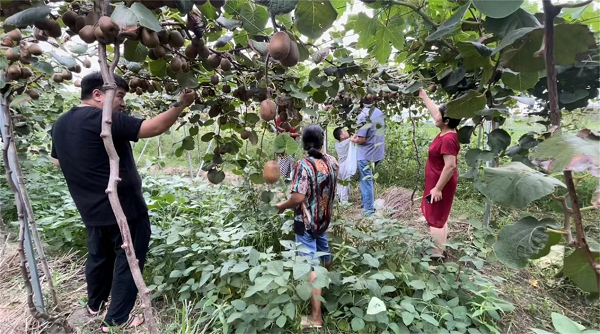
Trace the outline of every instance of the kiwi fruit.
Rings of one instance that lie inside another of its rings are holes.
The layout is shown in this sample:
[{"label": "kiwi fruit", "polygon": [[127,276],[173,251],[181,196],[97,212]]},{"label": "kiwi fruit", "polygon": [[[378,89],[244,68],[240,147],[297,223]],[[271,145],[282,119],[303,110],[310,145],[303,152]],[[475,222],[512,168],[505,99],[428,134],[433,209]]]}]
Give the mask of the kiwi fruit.
[{"label": "kiwi fruit", "polygon": [[59,83],[63,81],[63,79],[62,74],[58,73],[56,73],[52,76],[52,80],[57,83]]},{"label": "kiwi fruit", "polygon": [[85,20],[85,25],[90,25],[95,26],[97,22],[98,24],[99,18],[99,14],[95,12],[90,12],[86,15]]},{"label": "kiwi fruit", "polygon": [[185,49],[184,53],[187,58],[194,59],[198,56],[198,51],[195,45],[191,44],[190,43]]},{"label": "kiwi fruit", "polygon": [[109,16],[102,16],[98,21],[98,26],[101,30],[105,37],[110,40],[115,40],[119,32],[119,26],[114,22],[112,20]]},{"label": "kiwi fruit", "polygon": [[15,29],[8,32],[7,35],[10,39],[16,42],[20,42],[21,38],[22,40],[22,35],[20,30],[19,29]]},{"label": "kiwi fruit", "polygon": [[142,79],[135,77],[137,78],[133,78],[130,82],[130,86],[135,88],[143,86],[142,85]]},{"label": "kiwi fruit", "polygon": [[143,27],[141,34],[141,41],[144,46],[151,48],[155,48],[159,46],[160,42],[157,33],[148,29],[144,28]]},{"label": "kiwi fruit", "polygon": [[263,171],[263,178],[268,184],[272,184],[277,182],[280,179],[281,175],[278,162],[276,161],[270,161],[265,164]]},{"label": "kiwi fruit", "polygon": [[44,31],[34,27],[33,34],[35,39],[39,41],[46,41],[48,40],[48,36]]},{"label": "kiwi fruit", "polygon": [[155,91],[154,85],[153,84],[149,84],[146,90],[149,93],[154,93]]},{"label": "kiwi fruit", "polygon": [[76,19],[77,21],[78,16],[74,11],[70,10],[67,10],[62,16],[62,20],[64,24],[70,27],[75,27]]},{"label": "kiwi fruit", "polygon": [[108,45],[113,43],[114,41],[114,37],[111,41],[110,36],[105,35],[102,30],[99,26],[96,26],[94,29],[94,34],[96,38],[96,40],[100,43]]},{"label": "kiwi fruit", "polygon": [[299,57],[299,53],[297,44],[293,41],[290,41],[290,50],[286,58],[281,59],[280,62],[283,66],[290,67],[294,66],[298,63]]},{"label": "kiwi fruit", "polygon": [[275,103],[271,100],[267,99],[261,102],[260,107],[260,118],[267,122],[274,120],[276,116],[276,111],[277,107]]},{"label": "kiwi fruit", "polygon": [[169,32],[168,37],[169,45],[170,45],[175,48],[179,48],[183,46],[185,42],[183,37],[177,30],[173,30]]},{"label": "kiwi fruit", "polygon": [[150,50],[153,50],[154,56],[158,59],[162,58],[166,56],[166,51],[164,47],[160,45]]},{"label": "kiwi fruit", "polygon": [[290,51],[291,47],[291,40],[286,32],[281,31],[274,34],[271,39],[269,43],[267,48],[269,53],[272,58],[276,60],[280,60],[285,59],[288,55]]},{"label": "kiwi fruit", "polygon": [[219,121],[220,125],[224,125],[227,124],[227,117],[225,116],[221,116],[219,119]]},{"label": "kiwi fruit", "polygon": [[429,90],[429,92],[433,93],[437,91],[437,86],[436,84],[432,84],[432,86],[431,84],[428,90]]},{"label": "kiwi fruit", "polygon": [[247,140],[250,136],[251,132],[247,130],[243,130],[241,133],[241,137],[243,140]]},{"label": "kiwi fruit", "polygon": [[30,69],[26,67],[22,67],[21,70],[21,79],[27,79],[33,76],[33,73]]},{"label": "kiwi fruit", "polygon": [[90,68],[91,66],[91,61],[88,59],[84,59],[83,62],[84,67],[86,68]]},{"label": "kiwi fruit", "polygon": [[217,54],[212,54],[214,55],[210,55],[207,60],[208,65],[213,69],[217,69],[220,66],[221,62],[221,57]]},{"label": "kiwi fruit", "polygon": [[141,80],[139,87],[141,87],[143,91],[147,91],[149,86],[150,86],[150,83],[146,80]]},{"label": "kiwi fruit", "polygon": [[135,91],[135,92],[137,95],[141,95],[145,92],[144,91],[141,87],[137,87]]},{"label": "kiwi fruit", "polygon": [[231,92],[231,87],[229,85],[225,84],[222,89],[223,93],[228,94]]},{"label": "kiwi fruit", "polygon": [[180,71],[182,66],[182,62],[180,58],[178,57],[174,57],[171,61],[170,66],[171,70],[175,71],[173,72],[178,72]]},{"label": "kiwi fruit", "polygon": [[218,74],[217,76],[216,74],[211,76],[211,82],[213,85],[217,85],[218,84],[220,80]]},{"label": "kiwi fruit", "polygon": [[32,99],[37,100],[40,96],[38,92],[33,89],[29,89],[27,92],[27,93]]},{"label": "kiwi fruit", "polygon": [[162,30],[158,32],[157,31],[157,35],[159,39],[160,44],[167,45],[169,40],[168,37],[168,33],[166,30]]},{"label": "kiwi fruit", "polygon": [[77,73],[81,73],[82,69],[80,65],[78,64],[76,64],[76,65],[68,69],[71,71]]},{"label": "kiwi fruit", "polygon": [[39,56],[37,55],[42,55],[43,51],[41,47],[37,44],[30,44],[27,49],[27,50],[29,54]]},{"label": "kiwi fruit", "polygon": [[220,105],[216,104],[212,106],[209,111],[209,117],[213,118],[217,116],[221,113],[221,109]]},{"label": "kiwi fruit", "polygon": [[208,59],[210,56],[210,50],[204,44],[198,51],[198,55],[203,59]]},{"label": "kiwi fruit", "polygon": [[90,25],[86,25],[80,30],[78,34],[79,36],[85,43],[90,44],[96,41],[95,30],[94,26]]},{"label": "kiwi fruit", "polygon": [[74,27],[75,27],[74,33],[75,32],[77,33],[86,26],[86,21],[84,16],[78,16],[76,19]]},{"label": "kiwi fruit", "polygon": [[168,82],[164,85],[166,93],[171,93],[175,91],[176,89],[172,82]]},{"label": "kiwi fruit", "polygon": [[184,73],[188,73],[190,70],[191,69],[189,63],[183,58],[181,58],[182,63],[182,67],[181,68]]},{"label": "kiwi fruit", "polygon": [[74,86],[77,87],[81,87],[81,80],[77,80],[74,82]]},{"label": "kiwi fruit", "polygon": [[7,70],[7,75],[10,80],[18,80],[21,76],[22,72],[20,67],[16,65],[10,65]]},{"label": "kiwi fruit", "polygon": [[203,97],[208,97],[210,95],[209,92],[208,88],[203,88],[202,93],[201,93]]},{"label": "kiwi fruit", "polygon": [[220,8],[224,6],[226,2],[226,0],[209,0],[211,5],[216,8]]},{"label": "kiwi fruit", "polygon": [[47,28],[45,29],[44,30],[48,36],[55,38],[57,38],[61,36],[62,35],[62,31],[57,21],[50,19],[48,19],[46,24]]},{"label": "kiwi fruit", "polygon": [[15,61],[19,60],[20,56],[21,55],[12,48],[8,48],[10,49],[7,49],[4,55],[5,55],[6,59],[7,59],[10,61]]},{"label": "kiwi fruit", "polygon": [[232,65],[230,61],[226,58],[222,58],[220,64],[221,69],[224,71],[230,71],[232,67]]}]

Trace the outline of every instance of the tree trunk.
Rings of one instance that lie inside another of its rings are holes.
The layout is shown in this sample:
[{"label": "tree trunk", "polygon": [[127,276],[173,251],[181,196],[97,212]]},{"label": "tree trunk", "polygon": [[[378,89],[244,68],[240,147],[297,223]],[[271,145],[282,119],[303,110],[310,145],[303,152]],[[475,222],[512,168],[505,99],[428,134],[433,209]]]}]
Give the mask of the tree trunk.
[{"label": "tree trunk", "polygon": [[558,100],[557,76],[556,69],[556,63],[554,53],[554,19],[560,12],[560,8],[553,5],[550,0],[543,0],[543,6],[545,17],[544,24],[545,28],[544,39],[544,48],[545,64],[547,76],[548,99],[549,107],[549,114],[552,127],[550,132],[560,131],[560,123],[561,117]]}]

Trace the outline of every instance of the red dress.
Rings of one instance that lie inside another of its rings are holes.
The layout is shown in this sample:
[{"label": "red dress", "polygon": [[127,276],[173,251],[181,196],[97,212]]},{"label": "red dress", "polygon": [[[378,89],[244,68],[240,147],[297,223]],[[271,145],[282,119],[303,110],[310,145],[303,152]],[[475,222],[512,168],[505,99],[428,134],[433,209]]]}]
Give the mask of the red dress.
[{"label": "red dress", "polygon": [[431,204],[426,201],[425,196],[429,195],[431,191],[436,185],[441,175],[444,165],[444,160],[443,155],[451,155],[457,157],[460,147],[456,132],[449,132],[442,136],[437,135],[430,145],[426,164],[425,175],[425,185],[424,194],[421,205],[422,212],[429,226],[437,228],[443,228],[446,223],[450,213],[458,181],[458,171],[456,170],[442,190],[442,200]]}]

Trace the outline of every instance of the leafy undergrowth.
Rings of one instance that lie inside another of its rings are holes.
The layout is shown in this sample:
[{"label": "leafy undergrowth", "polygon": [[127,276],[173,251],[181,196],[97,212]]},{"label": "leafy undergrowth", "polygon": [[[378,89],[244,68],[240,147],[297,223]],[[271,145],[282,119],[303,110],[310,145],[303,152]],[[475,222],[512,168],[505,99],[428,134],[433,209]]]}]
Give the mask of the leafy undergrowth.
[{"label": "leafy undergrowth", "polygon": [[[597,304],[585,302],[583,295],[560,290],[556,285],[543,283],[541,277],[547,273],[506,270],[495,261],[491,247],[493,231],[463,222],[452,225],[453,239],[448,243],[450,257],[442,264],[430,259],[432,243],[415,221],[400,221],[381,217],[361,221],[349,218],[356,208],[338,209],[329,236],[333,259],[330,271],[313,262],[318,276],[314,286],[323,288],[324,333],[526,333],[533,327],[550,330],[550,312],[558,312],[573,316],[561,310],[567,304],[586,312],[598,311]],[[311,264],[297,255],[299,249],[293,241],[291,214],[279,215],[270,205],[283,195],[284,185],[278,185],[269,190],[258,191],[241,181],[218,186],[175,176],[144,176],[145,192],[151,211],[153,234],[144,276],[153,291],[163,333],[256,333],[265,332],[298,333],[302,331],[299,324],[300,317],[309,313],[311,287],[307,280]],[[30,188],[40,228],[50,251],[55,257],[69,250],[85,250],[85,233],[64,183],[55,172],[42,172],[35,182],[48,182],[44,187]],[[70,307],[80,309],[85,302],[84,278],[80,276],[62,284],[61,292],[76,301]]]}]

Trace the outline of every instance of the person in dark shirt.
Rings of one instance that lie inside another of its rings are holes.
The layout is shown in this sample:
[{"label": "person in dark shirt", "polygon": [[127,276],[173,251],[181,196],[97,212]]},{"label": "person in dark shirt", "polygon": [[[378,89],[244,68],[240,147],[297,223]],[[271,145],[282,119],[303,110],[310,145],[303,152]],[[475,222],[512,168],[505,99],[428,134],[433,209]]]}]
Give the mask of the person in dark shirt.
[{"label": "person in dark shirt", "polygon": [[[59,117],[51,128],[52,142],[51,156],[55,165],[61,168],[69,190],[86,228],[88,255],[86,263],[86,275],[88,299],[87,311],[90,316],[97,316],[105,306],[111,294],[111,301],[104,319],[107,326],[139,326],[145,319],[130,315],[137,296],[137,288],[133,280],[122,244],[121,234],[106,192],[109,176],[109,160],[101,137],[102,109],[105,97],[101,73],[95,72],[84,77],[81,82],[81,103]],[[117,90],[113,103],[111,125],[114,145],[119,157],[119,176],[121,180],[117,187],[118,196],[127,219],[140,269],[143,270],[151,234],[148,209],[142,194],[142,180],[137,170],[130,142],[160,135],[172,126],[185,108],[193,103],[196,94],[192,91],[183,91],[179,97],[179,105],[151,119],[144,120],[126,115],[123,111],[125,107],[124,97],[129,90],[127,82],[115,74]],[[109,332],[109,327],[103,327],[102,332]]]}]

